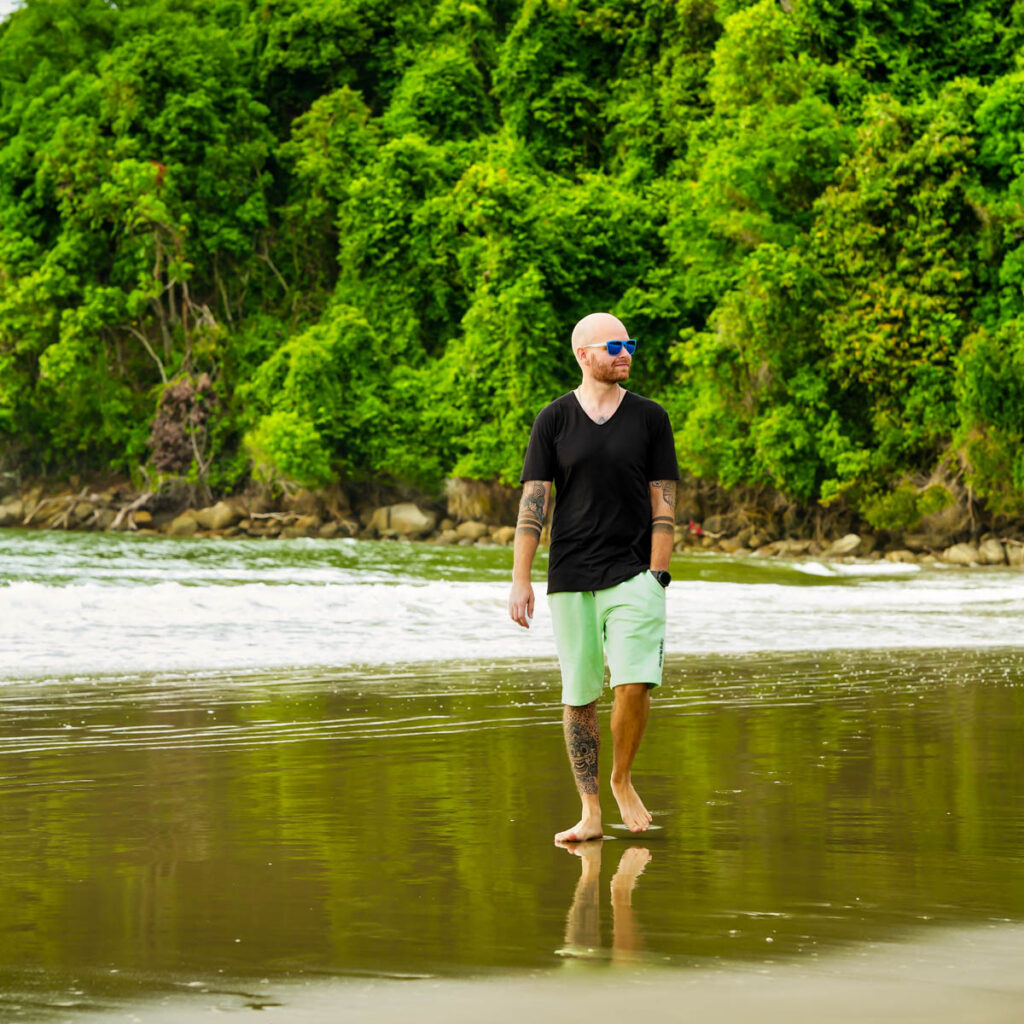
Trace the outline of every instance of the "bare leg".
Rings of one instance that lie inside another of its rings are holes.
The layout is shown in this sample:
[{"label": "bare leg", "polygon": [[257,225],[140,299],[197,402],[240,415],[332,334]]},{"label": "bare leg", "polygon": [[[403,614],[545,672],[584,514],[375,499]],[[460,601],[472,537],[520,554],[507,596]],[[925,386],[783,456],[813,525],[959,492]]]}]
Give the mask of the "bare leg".
[{"label": "bare leg", "polygon": [[603,833],[598,782],[598,762],[600,743],[600,732],[595,702],[580,707],[564,705],[563,724],[566,746],[582,805],[582,819],[572,828],[555,835],[555,842],[578,842],[600,837]]},{"label": "bare leg", "polygon": [[644,682],[615,686],[611,724],[613,739],[613,766],[611,780],[611,788],[620,810],[623,822],[633,833],[645,831],[653,819],[633,787],[631,779],[631,768],[646,727],[650,703],[649,687]]}]

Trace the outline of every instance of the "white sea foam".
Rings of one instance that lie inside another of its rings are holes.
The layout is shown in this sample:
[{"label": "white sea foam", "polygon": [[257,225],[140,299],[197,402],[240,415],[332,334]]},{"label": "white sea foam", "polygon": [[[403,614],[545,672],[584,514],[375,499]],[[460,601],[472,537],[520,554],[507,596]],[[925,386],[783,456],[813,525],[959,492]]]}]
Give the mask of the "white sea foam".
[{"label": "white sea foam", "polygon": [[[555,652],[543,585],[537,585],[537,614],[529,632],[513,624],[506,614],[507,584],[503,578],[479,581],[402,579],[400,571],[379,569],[364,574],[314,565],[304,568],[268,564],[251,570],[262,582],[248,582],[238,567],[217,574],[154,571],[155,583],[133,572],[119,582],[115,572],[98,581],[76,571],[72,583],[19,579],[0,587],[0,679],[79,674],[241,669],[554,658]],[[1018,624],[1024,611],[1024,577],[1003,571],[890,578],[843,578],[805,586],[681,580],[668,590],[668,654],[857,648],[1011,645],[1024,643]]]}]

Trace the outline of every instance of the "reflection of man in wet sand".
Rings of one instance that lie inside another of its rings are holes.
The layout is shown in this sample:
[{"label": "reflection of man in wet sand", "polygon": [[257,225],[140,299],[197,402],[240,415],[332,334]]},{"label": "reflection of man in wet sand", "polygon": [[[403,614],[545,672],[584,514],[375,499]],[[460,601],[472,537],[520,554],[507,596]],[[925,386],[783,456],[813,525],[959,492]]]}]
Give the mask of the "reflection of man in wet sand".
[{"label": "reflection of man in wet sand", "polygon": [[633,832],[646,831],[652,819],[632,784],[631,769],[647,723],[651,688],[660,685],[664,655],[665,597],[673,538],[677,466],[670,423],[661,405],[624,390],[636,345],[618,319],[604,312],[581,319],[572,333],[572,349],[583,374],[580,386],[542,409],[534,424],[522,474],[524,486],[515,539],[513,581],[508,603],[511,619],[528,628],[535,607],[530,571],[543,526],[553,482],[557,499],[553,518],[548,575],[548,596],[562,676],[563,722],[566,746],[583,808],[580,822],[555,836],[556,841],[582,842],[603,835],[597,770],[600,736],[596,703],[603,690],[605,654],[609,664],[614,697],[611,719],[613,746],[611,788],[626,826]]},{"label": "reflection of man in wet sand", "polygon": [[[581,874],[567,918],[564,947],[559,954],[569,957],[589,957],[601,946],[599,907],[599,878],[603,843],[599,841],[568,844],[563,842],[558,844],[581,858]],[[633,846],[627,849],[620,859],[618,868],[610,883],[613,924],[612,960],[630,959],[643,948],[642,934],[636,924],[631,902],[633,889],[652,856],[646,848]]]}]

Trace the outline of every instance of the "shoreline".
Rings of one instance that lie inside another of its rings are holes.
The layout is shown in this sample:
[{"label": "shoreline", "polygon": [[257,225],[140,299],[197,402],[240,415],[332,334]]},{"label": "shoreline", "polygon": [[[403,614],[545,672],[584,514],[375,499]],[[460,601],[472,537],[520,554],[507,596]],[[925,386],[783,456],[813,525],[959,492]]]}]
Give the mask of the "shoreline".
[{"label": "shoreline", "polygon": [[[34,481],[0,499],[0,528],[86,532],[128,532],[139,536],[217,538],[346,538],[420,543],[441,546],[511,547],[515,534],[516,491],[492,483],[450,480],[446,503],[400,490],[349,497],[339,484],[319,492],[302,489],[276,496],[248,492],[206,502],[197,501],[182,485],[142,492],[122,480],[101,480],[89,485],[74,478],[68,483]],[[741,506],[695,519],[694,487],[687,487],[677,503],[674,552],[718,552],[739,558],[774,558],[864,562],[884,560],[901,563],[1024,567],[1024,530],[1016,526],[1000,531],[973,530],[904,532],[873,531],[847,516],[838,516],[829,530],[821,518],[795,523],[791,515],[773,518],[761,510]],[[547,547],[550,537],[550,521],[542,533],[541,546]]]},{"label": "shoreline", "polygon": [[1024,990],[1016,967],[1024,942],[1024,930],[1018,922],[979,923],[932,928],[925,925],[909,936],[816,951],[802,957],[772,956],[768,947],[763,959],[723,961],[713,957],[675,965],[653,963],[650,955],[601,947],[585,959],[569,958],[561,965],[531,970],[483,970],[463,976],[427,974],[327,974],[245,977],[224,970],[205,977],[146,979],[147,984],[165,990],[140,999],[100,998],[107,1005],[89,1007],[92,978],[86,978],[76,1009],[90,1008],[90,1019],[113,1022],[131,1013],[152,1022],[205,1020],[226,1013],[267,1008],[279,1019],[317,1022],[338,1020],[338,1006],[345,1006],[345,1021],[404,1022],[412,1017],[425,1022],[477,1022],[484,1007],[489,1020],[514,1024],[530,1016],[549,1017],[561,1011],[602,1023],[638,1013],[662,1016],[666,1006],[676,1006],[697,1019],[737,1024],[755,1019],[771,1024],[878,1021],[900,1024],[927,1019],[936,1023],[975,1020],[1004,1024],[1018,1021]]}]

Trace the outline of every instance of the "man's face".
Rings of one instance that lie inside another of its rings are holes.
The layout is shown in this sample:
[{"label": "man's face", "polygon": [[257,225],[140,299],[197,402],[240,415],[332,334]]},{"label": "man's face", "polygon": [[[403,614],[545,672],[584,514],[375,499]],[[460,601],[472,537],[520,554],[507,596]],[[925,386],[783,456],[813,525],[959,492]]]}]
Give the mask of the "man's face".
[{"label": "man's face", "polygon": [[[606,346],[584,349],[583,357],[593,379],[601,383],[618,383],[629,379],[632,357],[623,346],[615,356],[608,354]],[[628,337],[623,331],[610,333],[607,338],[603,337],[595,338],[594,341],[622,340]]]}]

